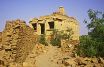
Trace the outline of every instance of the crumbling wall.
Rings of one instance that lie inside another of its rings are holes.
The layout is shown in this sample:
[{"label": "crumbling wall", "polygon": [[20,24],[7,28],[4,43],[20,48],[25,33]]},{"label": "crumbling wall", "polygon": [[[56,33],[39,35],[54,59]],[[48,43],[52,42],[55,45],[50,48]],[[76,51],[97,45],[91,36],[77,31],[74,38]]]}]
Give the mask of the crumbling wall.
[{"label": "crumbling wall", "polygon": [[2,44],[5,50],[5,55],[4,53],[3,59],[6,63],[7,64],[12,63],[10,62],[23,63],[24,62],[26,58],[30,51],[31,52],[33,48],[34,47],[36,42],[36,38],[34,34],[34,30],[30,28],[30,27],[26,25],[25,21],[20,20],[16,20],[14,21],[7,21],[6,24],[4,31],[2,33]]}]

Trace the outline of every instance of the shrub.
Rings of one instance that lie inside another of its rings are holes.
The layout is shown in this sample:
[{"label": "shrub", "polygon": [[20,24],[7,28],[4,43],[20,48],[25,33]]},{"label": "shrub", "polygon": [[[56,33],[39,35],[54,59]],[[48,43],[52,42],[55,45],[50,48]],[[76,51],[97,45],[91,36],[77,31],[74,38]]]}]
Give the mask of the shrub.
[{"label": "shrub", "polygon": [[99,42],[98,47],[97,45],[97,49],[98,53],[97,56],[104,57],[104,42]]},{"label": "shrub", "polygon": [[100,55],[100,57],[104,56],[104,44],[103,46],[104,43],[98,42],[92,39],[91,37],[87,36],[81,36],[80,39],[80,45],[78,45],[77,51],[76,51],[79,56],[83,56],[92,57],[94,56],[99,57]]},{"label": "shrub", "polygon": [[53,30],[53,32],[52,36],[53,36],[51,40],[50,39],[50,43],[54,46],[59,46],[60,48],[61,44],[61,36],[57,30]]},{"label": "shrub", "polygon": [[88,36],[84,36],[80,37],[80,45],[78,47],[77,54],[81,56],[86,56],[91,57],[95,55],[96,55],[96,47],[95,49],[94,44]]},{"label": "shrub", "polygon": [[43,45],[47,46],[48,44],[46,40],[45,35],[41,35],[39,38],[39,43],[43,44]]},{"label": "shrub", "polygon": [[71,39],[71,35],[72,33],[71,29],[68,28],[66,31],[66,33],[63,32],[65,31],[59,31],[55,29],[53,31],[52,37],[53,36],[50,42],[53,46],[57,46],[61,47],[61,41],[62,39],[67,40]]},{"label": "shrub", "polygon": [[99,11],[95,11],[91,9],[88,11],[88,16],[89,18],[87,22],[85,19],[85,23],[87,24],[88,31],[88,35],[86,36],[81,36],[80,41],[80,45],[78,47],[77,53],[80,55],[92,57],[93,56],[95,56],[100,57],[98,56],[103,57],[104,57],[104,13]]}]

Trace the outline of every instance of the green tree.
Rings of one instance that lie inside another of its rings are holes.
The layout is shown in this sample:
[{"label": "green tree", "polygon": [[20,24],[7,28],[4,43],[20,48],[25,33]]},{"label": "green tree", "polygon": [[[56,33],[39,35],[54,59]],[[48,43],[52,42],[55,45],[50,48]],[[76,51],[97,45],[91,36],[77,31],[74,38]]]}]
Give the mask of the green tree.
[{"label": "green tree", "polygon": [[101,12],[92,10],[93,9],[88,10],[89,21],[91,22],[89,22],[85,21],[87,22],[87,26],[89,30],[88,34],[95,40],[100,42],[104,42],[104,14]]},{"label": "green tree", "polygon": [[92,57],[93,56],[98,56],[96,57],[102,56],[100,57],[104,56],[104,14],[101,12],[92,10],[91,8],[89,11],[88,9],[88,15],[89,19],[86,21],[87,20],[83,21],[87,24],[87,27],[89,31],[88,30],[88,35],[86,36],[81,36],[80,39],[80,45],[78,47],[79,51],[78,49],[77,52],[79,55]]},{"label": "green tree", "polygon": [[90,9],[88,12],[88,13],[90,20],[90,24],[89,22],[87,26],[89,30],[89,33],[88,33],[92,38],[93,40],[97,42],[97,46],[96,44],[97,48],[97,55],[100,56],[104,56],[104,16],[103,12],[95,11]]}]

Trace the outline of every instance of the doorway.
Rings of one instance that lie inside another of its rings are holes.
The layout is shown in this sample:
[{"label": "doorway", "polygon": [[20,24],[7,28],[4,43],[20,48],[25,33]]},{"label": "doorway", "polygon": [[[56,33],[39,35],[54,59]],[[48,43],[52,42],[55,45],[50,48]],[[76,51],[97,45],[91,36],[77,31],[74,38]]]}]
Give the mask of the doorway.
[{"label": "doorway", "polygon": [[40,24],[41,28],[41,34],[45,34],[45,24]]}]

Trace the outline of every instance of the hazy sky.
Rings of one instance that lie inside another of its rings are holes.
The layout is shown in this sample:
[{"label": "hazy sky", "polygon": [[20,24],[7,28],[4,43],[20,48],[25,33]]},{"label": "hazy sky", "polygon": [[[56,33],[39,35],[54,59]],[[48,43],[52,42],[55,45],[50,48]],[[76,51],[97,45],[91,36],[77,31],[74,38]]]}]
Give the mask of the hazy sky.
[{"label": "hazy sky", "polygon": [[6,20],[10,20],[21,19],[26,21],[28,25],[29,20],[32,18],[42,16],[51,14],[51,13],[56,11],[57,10],[59,6],[63,6],[64,7],[66,11],[68,16],[72,16],[76,18],[79,22],[80,26],[80,33],[81,35],[86,34],[87,34],[87,27],[86,29],[84,22],[83,24],[83,20],[87,18],[88,16],[87,17],[87,12],[90,8],[91,9],[102,11],[104,12],[104,0],[0,0],[0,31],[2,31],[5,26]]}]

